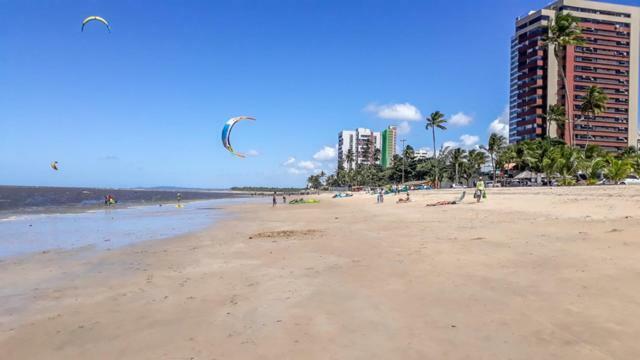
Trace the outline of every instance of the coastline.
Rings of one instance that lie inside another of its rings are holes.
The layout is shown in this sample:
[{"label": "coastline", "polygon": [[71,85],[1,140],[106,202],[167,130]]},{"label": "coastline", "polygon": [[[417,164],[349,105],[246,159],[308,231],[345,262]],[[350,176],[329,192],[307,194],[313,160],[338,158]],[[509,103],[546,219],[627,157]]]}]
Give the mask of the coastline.
[{"label": "coastline", "polygon": [[143,242],[84,258],[81,251],[58,252],[0,261],[0,340],[0,350],[10,358],[62,359],[88,357],[123,358],[222,358],[226,359],[339,358],[530,358],[633,359],[640,351],[634,335],[640,331],[636,318],[640,313],[640,286],[637,282],[640,222],[640,187],[613,186],[593,188],[553,188],[489,189],[488,201],[476,205],[469,195],[461,205],[425,208],[424,203],[455,198],[462,190],[411,192],[412,204],[394,204],[394,196],[387,196],[383,205],[375,205],[375,197],[360,194],[348,199],[332,199],[322,194],[320,204],[294,205],[246,204],[223,207],[227,216],[206,229],[173,238]]},{"label": "coastline", "polygon": [[188,233],[203,230],[225,216],[220,206],[253,201],[245,198],[222,198],[210,200],[197,200],[185,201],[182,207],[173,206],[139,205],[123,207],[111,207],[79,212],[63,212],[14,215],[0,220],[0,259],[32,253],[47,253],[52,251],[67,250],[80,247],[97,251],[114,249],[135,243],[173,237]]}]

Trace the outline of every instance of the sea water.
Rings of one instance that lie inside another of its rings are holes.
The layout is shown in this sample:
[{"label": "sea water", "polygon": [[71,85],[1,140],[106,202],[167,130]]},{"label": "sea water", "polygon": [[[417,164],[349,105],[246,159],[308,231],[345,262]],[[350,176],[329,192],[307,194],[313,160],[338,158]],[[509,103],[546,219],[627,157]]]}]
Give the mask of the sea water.
[{"label": "sea water", "polygon": [[178,208],[174,204],[131,207],[127,208],[108,208],[79,213],[57,213],[17,215],[0,219],[0,258],[59,249],[63,250],[81,247],[91,247],[97,249],[110,249],[148,240],[166,238],[203,229],[224,216],[220,206],[246,201],[249,199],[217,199],[184,203],[182,208]]}]

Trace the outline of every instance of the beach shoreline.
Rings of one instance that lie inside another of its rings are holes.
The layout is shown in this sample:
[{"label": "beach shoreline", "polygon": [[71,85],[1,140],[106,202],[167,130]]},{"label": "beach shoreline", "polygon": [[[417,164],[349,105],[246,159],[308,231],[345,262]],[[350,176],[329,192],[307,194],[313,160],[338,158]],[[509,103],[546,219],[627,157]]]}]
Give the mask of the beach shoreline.
[{"label": "beach shoreline", "polygon": [[489,189],[488,200],[477,205],[468,192],[463,204],[428,208],[424,204],[458,197],[462,190],[413,191],[411,204],[395,204],[396,196],[385,196],[385,203],[376,206],[374,195],[358,194],[352,198],[330,199],[328,194],[321,195],[319,204],[281,205],[272,208],[270,202],[225,206],[226,217],[204,230],[172,238],[139,243],[85,257],[81,249],[0,260],[0,351],[12,358],[108,358],[283,359],[367,358],[528,359],[532,358],[635,359],[640,350],[634,336],[640,331],[636,318],[640,313],[640,288],[638,284],[640,245],[640,187],[609,186],[601,187]]}]

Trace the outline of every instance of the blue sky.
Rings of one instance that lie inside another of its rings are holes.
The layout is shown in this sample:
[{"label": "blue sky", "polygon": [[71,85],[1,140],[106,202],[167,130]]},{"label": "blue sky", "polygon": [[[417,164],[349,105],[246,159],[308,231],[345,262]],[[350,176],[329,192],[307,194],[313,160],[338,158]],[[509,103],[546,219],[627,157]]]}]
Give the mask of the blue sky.
[{"label": "blue sky", "polygon": [[[323,148],[335,146],[339,130],[366,126],[379,131],[391,124],[402,125],[407,143],[417,148],[431,147],[431,139],[424,129],[424,116],[436,110],[457,118],[458,125],[453,125],[437,139],[472,146],[474,141],[485,142],[493,121],[498,120],[508,102],[509,42],[515,17],[545,5],[546,1],[461,1],[454,8],[449,1],[92,1],[0,1],[0,136],[0,184],[116,187],[168,185],[202,187],[227,187],[235,185],[303,186],[309,173],[319,168],[330,170],[336,166],[331,151]],[[256,116],[256,123],[243,122],[234,129],[234,148],[258,154],[242,160],[229,155],[220,144],[220,129],[228,118],[241,115]],[[90,15],[100,15],[111,21],[112,34],[94,22],[81,34],[81,20]],[[61,171],[54,172],[48,166],[53,159],[60,162]]]}]

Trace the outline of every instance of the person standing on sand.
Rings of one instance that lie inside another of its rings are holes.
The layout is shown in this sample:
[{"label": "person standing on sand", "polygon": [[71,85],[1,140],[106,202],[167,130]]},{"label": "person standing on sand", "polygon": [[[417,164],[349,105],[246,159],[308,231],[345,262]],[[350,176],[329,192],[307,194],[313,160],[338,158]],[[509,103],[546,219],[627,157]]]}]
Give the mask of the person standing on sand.
[{"label": "person standing on sand", "polygon": [[286,205],[286,195],[283,193],[282,200],[284,205],[285,203]]},{"label": "person standing on sand", "polygon": [[476,183],[476,190],[474,194],[474,198],[476,198],[477,202],[480,202],[482,198],[486,198],[486,191],[485,184],[482,177],[479,177],[477,182]]},{"label": "person standing on sand", "polygon": [[276,192],[273,193],[272,203],[272,207],[275,207],[277,205]]},{"label": "person standing on sand", "polygon": [[380,203],[383,203],[384,201],[384,192],[382,188],[379,191],[379,195]]}]

